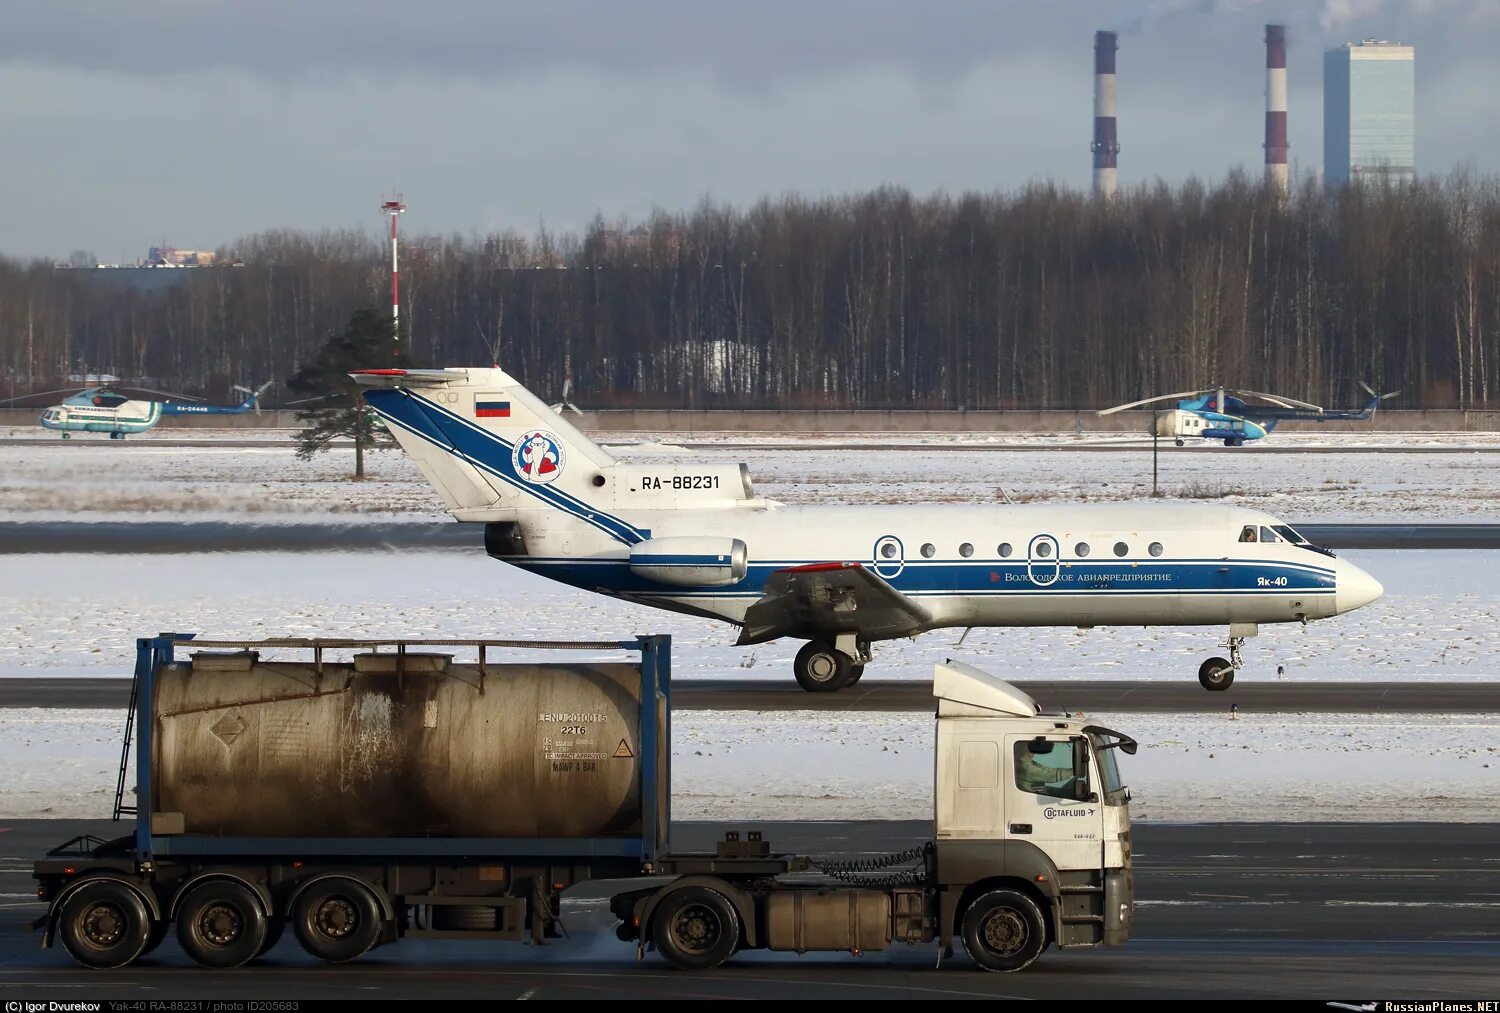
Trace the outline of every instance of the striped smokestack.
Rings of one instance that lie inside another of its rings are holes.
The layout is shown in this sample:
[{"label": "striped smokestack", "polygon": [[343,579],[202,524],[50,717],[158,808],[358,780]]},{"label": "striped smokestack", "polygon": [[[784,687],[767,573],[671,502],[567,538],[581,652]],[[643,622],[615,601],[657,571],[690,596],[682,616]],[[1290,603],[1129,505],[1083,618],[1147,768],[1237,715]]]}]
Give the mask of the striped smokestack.
[{"label": "striped smokestack", "polygon": [[1288,192],[1287,86],[1285,25],[1269,24],[1265,26],[1266,60],[1266,78],[1265,153],[1265,177],[1267,188],[1283,198]]},{"label": "striped smokestack", "polygon": [[1093,185],[1095,196],[1112,200],[1117,188],[1118,143],[1116,117],[1116,63],[1117,33],[1108,31],[1098,31],[1095,35],[1095,47],[1094,133],[1091,148],[1093,155]]}]

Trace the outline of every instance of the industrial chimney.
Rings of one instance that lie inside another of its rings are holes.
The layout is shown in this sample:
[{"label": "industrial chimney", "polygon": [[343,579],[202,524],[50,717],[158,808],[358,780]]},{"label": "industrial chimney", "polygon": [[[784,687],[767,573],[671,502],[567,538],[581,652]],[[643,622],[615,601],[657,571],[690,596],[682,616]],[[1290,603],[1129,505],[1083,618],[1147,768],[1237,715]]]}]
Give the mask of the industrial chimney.
[{"label": "industrial chimney", "polygon": [[1266,60],[1265,173],[1266,187],[1275,195],[1285,197],[1288,191],[1287,86],[1285,25],[1269,24],[1265,26]]},{"label": "industrial chimney", "polygon": [[1093,187],[1095,196],[1108,200],[1115,196],[1118,184],[1117,171],[1119,146],[1117,138],[1116,111],[1116,63],[1117,33],[1108,31],[1097,31],[1095,35],[1095,48],[1094,134],[1091,149],[1093,156]]}]

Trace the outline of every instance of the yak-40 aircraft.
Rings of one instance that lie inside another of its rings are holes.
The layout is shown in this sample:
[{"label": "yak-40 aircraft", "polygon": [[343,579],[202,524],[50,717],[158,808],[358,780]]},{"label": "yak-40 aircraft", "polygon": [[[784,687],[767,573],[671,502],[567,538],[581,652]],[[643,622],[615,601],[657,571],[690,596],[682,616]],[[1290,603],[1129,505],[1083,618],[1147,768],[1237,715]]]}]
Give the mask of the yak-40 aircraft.
[{"label": "yak-40 aircraft", "polygon": [[1372,603],[1384,593],[1380,582],[1262,511],[1222,506],[1137,504],[788,506],[755,497],[747,466],[619,463],[498,367],[368,371],[353,374],[374,408],[460,521],[484,523],[486,551],[499,560],[576,587],[665,609],[734,623],[745,646],[787,637],[808,641],[795,660],[795,677],[807,691],[834,691],[859,680],[874,643],[949,627],[1225,625],[1229,658],[1211,657],[1198,670],[1204,688],[1225,690],[1242,664],[1240,648],[1262,623],[1303,622],[1335,616]]}]

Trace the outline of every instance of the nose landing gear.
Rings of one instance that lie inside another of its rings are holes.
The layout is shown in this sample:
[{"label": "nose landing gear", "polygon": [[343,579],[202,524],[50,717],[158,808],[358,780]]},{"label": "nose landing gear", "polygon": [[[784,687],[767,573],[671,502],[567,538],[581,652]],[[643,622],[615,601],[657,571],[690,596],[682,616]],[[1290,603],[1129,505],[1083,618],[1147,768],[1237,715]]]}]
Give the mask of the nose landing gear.
[{"label": "nose landing gear", "polygon": [[1212,657],[1203,662],[1199,670],[1199,682],[1207,691],[1222,691],[1227,689],[1233,684],[1235,672],[1244,666],[1241,651],[1246,635],[1237,635],[1232,631],[1223,646],[1227,649],[1230,656],[1227,660],[1221,657]]}]

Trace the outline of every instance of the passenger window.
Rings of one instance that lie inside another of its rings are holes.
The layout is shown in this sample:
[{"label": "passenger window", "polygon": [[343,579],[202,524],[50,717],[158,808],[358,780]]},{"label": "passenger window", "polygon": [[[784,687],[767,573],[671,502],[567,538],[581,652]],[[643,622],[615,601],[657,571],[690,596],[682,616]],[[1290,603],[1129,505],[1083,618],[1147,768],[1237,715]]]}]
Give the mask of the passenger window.
[{"label": "passenger window", "polygon": [[1129,546],[1124,541],[1115,543],[1113,548],[1114,554],[1118,557],[1123,557],[1129,554]]},{"label": "passenger window", "polygon": [[881,556],[886,559],[892,559],[896,556],[897,552],[896,546],[894,542],[885,542],[880,549]]},{"label": "passenger window", "polygon": [[1152,542],[1149,547],[1148,550],[1151,556],[1156,557],[1160,557],[1163,553],[1164,549],[1162,544],[1159,542]]},{"label": "passenger window", "polygon": [[1007,542],[999,544],[997,551],[999,556],[1003,558],[1007,558],[1011,556],[1013,552],[1013,548],[1011,544]]},{"label": "passenger window", "polygon": [[932,558],[935,554],[935,546],[931,543],[926,543],[921,546],[920,553],[925,558]]},{"label": "passenger window", "polygon": [[1045,558],[1050,557],[1052,551],[1052,547],[1050,543],[1046,541],[1040,541],[1035,548],[1035,552],[1038,557]]},{"label": "passenger window", "polygon": [[[1034,739],[1014,743],[1015,781],[1017,787],[1024,792],[1051,797],[1073,800],[1089,797],[1089,786],[1087,771],[1087,747],[1082,739],[1072,742],[1052,741],[1050,752],[1032,753]],[[1083,775],[1075,777],[1075,769],[1085,771]]]},{"label": "passenger window", "polygon": [[959,548],[959,552],[962,557],[967,558],[972,556],[974,552],[973,544],[965,542]]},{"label": "passenger window", "polygon": [[1090,554],[1091,548],[1089,544],[1085,542],[1080,542],[1075,545],[1075,555],[1081,558],[1086,557]]},{"label": "passenger window", "polygon": [[1257,527],[1253,525],[1246,525],[1242,530],[1239,539],[1240,543],[1252,543],[1258,541],[1257,531]]},{"label": "passenger window", "polygon": [[1259,530],[1261,543],[1271,543],[1278,542],[1281,540],[1274,531],[1269,527],[1265,526],[1261,526]]}]

